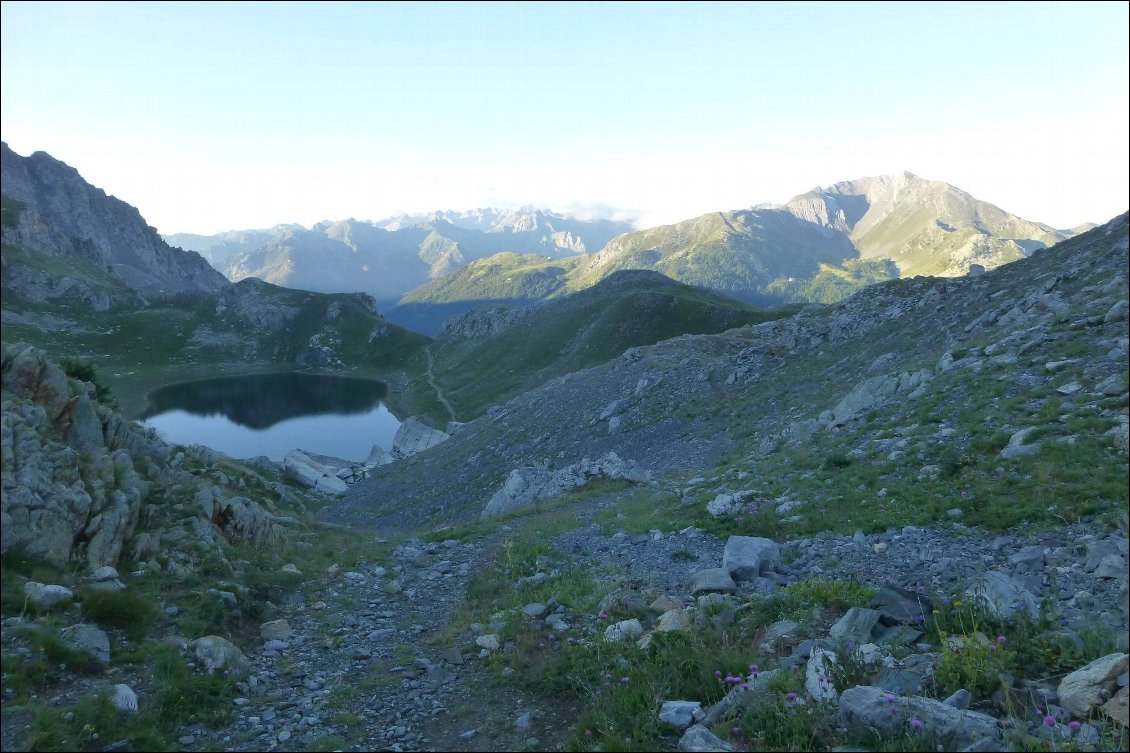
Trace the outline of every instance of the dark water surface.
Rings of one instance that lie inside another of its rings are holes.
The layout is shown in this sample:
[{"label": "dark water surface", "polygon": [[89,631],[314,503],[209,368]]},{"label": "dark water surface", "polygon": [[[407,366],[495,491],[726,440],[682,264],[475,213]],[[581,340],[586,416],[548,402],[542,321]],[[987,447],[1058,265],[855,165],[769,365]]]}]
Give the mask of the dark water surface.
[{"label": "dark water surface", "polygon": [[364,460],[375,443],[388,450],[400,422],[385,408],[386,385],[373,380],[323,375],[279,373],[229,377],[169,385],[149,393],[149,405],[141,420],[146,425],[156,428],[167,441],[179,444],[201,444],[240,459],[263,455],[280,461],[286,453],[297,448],[351,460]]}]

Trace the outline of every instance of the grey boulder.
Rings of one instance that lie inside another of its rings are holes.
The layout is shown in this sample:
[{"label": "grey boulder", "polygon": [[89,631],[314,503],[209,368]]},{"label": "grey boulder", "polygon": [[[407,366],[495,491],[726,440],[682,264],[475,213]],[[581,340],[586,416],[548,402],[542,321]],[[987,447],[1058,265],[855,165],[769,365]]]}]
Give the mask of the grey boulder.
[{"label": "grey boulder", "polygon": [[676,750],[688,753],[701,752],[726,752],[733,751],[733,746],[715,735],[705,727],[697,724],[688,728],[679,741]]},{"label": "grey boulder", "polygon": [[726,543],[723,556],[723,567],[732,577],[736,581],[752,580],[768,572],[779,560],[779,549],[776,543],[769,539],[760,537],[731,536]]},{"label": "grey boulder", "polygon": [[917,696],[905,697],[894,696],[894,702],[887,699],[892,695],[879,687],[857,686],[846,690],[840,695],[839,716],[841,722],[850,732],[881,735],[887,737],[906,734],[910,729],[910,722],[915,719],[922,722],[921,731],[947,745],[950,750],[964,747],[984,738],[1000,740],[1001,732],[998,721],[986,714],[960,709],[932,699]]}]

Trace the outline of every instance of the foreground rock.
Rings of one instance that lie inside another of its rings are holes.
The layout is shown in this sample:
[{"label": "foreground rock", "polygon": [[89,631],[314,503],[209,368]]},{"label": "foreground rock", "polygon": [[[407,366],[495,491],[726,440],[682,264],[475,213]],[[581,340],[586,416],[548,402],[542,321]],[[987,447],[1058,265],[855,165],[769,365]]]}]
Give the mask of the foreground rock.
[{"label": "foreground rock", "polygon": [[767,573],[779,560],[779,549],[776,543],[767,538],[740,536],[731,536],[727,542],[723,557],[723,566],[735,581],[753,580]]},{"label": "foreground rock", "polygon": [[723,752],[734,751],[733,746],[715,735],[706,727],[696,724],[688,729],[680,739],[677,747],[678,751],[690,753]]},{"label": "foreground rock", "polygon": [[[881,688],[866,686],[858,686],[844,691],[840,697],[839,720],[849,731],[862,734],[879,734],[886,738],[921,732],[947,745],[949,750],[956,750],[985,739],[1000,740],[1001,732],[998,721],[990,716],[976,712],[959,709],[925,697],[899,697]],[[913,725],[914,719],[922,724]]]},{"label": "foreground rock", "polygon": [[1095,707],[1104,704],[1118,687],[1117,677],[1127,672],[1130,655],[1124,654],[1111,654],[1095,660],[1064,677],[1057,689],[1059,704],[1081,718],[1086,718]]},{"label": "foreground rock", "polygon": [[231,671],[238,677],[246,676],[251,669],[251,665],[247,658],[240,649],[229,641],[218,636],[211,635],[203,637],[192,642],[195,654],[209,672],[224,671]]},{"label": "foreground rock", "polygon": [[98,661],[104,664],[108,664],[111,658],[109,637],[105,631],[93,625],[85,624],[77,624],[60,631],[60,637],[67,643],[89,654]]}]

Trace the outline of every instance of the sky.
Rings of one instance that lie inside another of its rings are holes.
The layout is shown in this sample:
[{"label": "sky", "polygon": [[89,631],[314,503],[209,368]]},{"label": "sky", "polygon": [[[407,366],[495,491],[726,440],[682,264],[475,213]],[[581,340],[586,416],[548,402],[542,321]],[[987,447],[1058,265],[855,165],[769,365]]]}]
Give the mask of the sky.
[{"label": "sky", "polygon": [[20,155],[43,150],[77,168],[88,181],[135,206],[159,231],[204,233],[342,218],[377,219],[405,212],[532,204],[592,216],[614,215],[649,226],[790,197],[822,184],[905,170],[947,182],[1024,218],[1064,228],[1108,219],[1130,208],[1128,3],[311,3],[1,3],[0,136]]}]

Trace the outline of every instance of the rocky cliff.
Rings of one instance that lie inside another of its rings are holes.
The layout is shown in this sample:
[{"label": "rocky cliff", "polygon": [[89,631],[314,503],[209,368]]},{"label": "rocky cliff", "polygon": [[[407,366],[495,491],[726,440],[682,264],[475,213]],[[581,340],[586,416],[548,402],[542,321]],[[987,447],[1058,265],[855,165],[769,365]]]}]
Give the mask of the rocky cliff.
[{"label": "rocky cliff", "polygon": [[62,260],[76,260],[106,273],[127,287],[149,297],[168,295],[188,291],[217,291],[227,284],[225,278],[209,266],[199,254],[169,247],[143,219],[137,209],[88,184],[76,170],[42,151],[23,158],[4,144],[0,146],[0,181],[4,197],[3,241],[6,246],[19,247]]}]

